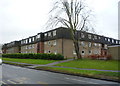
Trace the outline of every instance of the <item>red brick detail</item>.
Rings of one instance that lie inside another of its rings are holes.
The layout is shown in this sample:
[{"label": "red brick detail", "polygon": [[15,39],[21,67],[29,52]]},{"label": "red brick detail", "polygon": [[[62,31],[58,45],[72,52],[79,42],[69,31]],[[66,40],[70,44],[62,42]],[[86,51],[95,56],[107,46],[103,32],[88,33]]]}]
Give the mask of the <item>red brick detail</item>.
[{"label": "red brick detail", "polygon": [[38,43],[37,44],[37,53],[44,53],[44,42],[40,42]]}]

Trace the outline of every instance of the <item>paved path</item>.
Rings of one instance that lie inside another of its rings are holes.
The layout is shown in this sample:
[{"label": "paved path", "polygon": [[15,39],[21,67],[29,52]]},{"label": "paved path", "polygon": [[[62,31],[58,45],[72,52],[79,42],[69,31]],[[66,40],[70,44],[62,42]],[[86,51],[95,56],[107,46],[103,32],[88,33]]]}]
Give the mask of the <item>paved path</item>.
[{"label": "paved path", "polygon": [[115,72],[120,72],[120,71],[110,70],[105,70],[95,69],[81,68],[70,67],[58,66],[54,66],[54,65],[65,62],[72,61],[74,59],[67,59],[69,60],[65,60],[51,63],[43,65],[32,64],[22,63],[18,62],[6,61],[2,61],[4,62],[8,62],[20,64],[31,65],[26,67],[30,68],[34,68],[40,66],[47,66],[51,67],[64,68],[76,69],[81,70],[89,70],[102,71]]}]

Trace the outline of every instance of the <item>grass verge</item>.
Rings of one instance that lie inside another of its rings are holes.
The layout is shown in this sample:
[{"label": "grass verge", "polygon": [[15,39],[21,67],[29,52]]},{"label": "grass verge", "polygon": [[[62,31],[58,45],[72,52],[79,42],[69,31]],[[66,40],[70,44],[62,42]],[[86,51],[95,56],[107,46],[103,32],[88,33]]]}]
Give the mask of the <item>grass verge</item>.
[{"label": "grass verge", "polygon": [[69,67],[82,68],[95,69],[108,70],[119,70],[118,65],[120,65],[119,61],[113,60],[106,60],[108,61],[104,60],[94,60],[86,59],[83,59],[79,60],[75,60],[67,62],[61,63],[54,66],[60,66]]},{"label": "grass verge", "polygon": [[42,65],[52,63],[57,61],[61,61],[59,60],[48,60],[36,59],[22,59],[10,58],[2,58],[2,60],[7,61],[18,62],[22,63],[35,64],[44,64]]},{"label": "grass verge", "polygon": [[12,65],[24,67],[28,66],[32,66],[30,65],[24,64],[20,64],[8,62],[3,62],[3,63]]},{"label": "grass verge", "polygon": [[60,68],[52,67],[42,66],[38,66],[40,67],[36,67],[35,69],[40,70],[45,70],[55,72],[69,74],[73,75],[82,76],[93,78],[104,79],[115,81],[119,81],[120,79],[119,77],[120,73],[116,72],[112,72],[100,71],[86,70],[71,69],[69,68]]}]

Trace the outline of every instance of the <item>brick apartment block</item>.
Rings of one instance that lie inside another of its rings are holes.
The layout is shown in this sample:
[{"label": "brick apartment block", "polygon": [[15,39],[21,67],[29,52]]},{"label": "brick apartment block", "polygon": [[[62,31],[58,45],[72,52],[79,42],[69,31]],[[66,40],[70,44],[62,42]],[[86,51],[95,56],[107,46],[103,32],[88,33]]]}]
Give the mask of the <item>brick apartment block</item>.
[{"label": "brick apartment block", "polygon": [[[4,44],[2,48],[4,54],[5,53],[53,53],[57,54],[57,53],[61,54],[66,58],[75,57],[76,55],[73,42],[71,38],[70,30],[66,28],[60,27],[43,33],[38,33],[37,35],[33,36],[17,41],[12,42],[10,43]],[[91,33],[90,33],[83,31],[77,31],[76,34],[76,39],[80,40],[79,41],[80,52],[83,57],[85,57],[89,55],[95,54],[102,55],[106,55],[108,52],[108,46],[113,45],[120,45],[120,40],[115,39],[99,35]]]}]

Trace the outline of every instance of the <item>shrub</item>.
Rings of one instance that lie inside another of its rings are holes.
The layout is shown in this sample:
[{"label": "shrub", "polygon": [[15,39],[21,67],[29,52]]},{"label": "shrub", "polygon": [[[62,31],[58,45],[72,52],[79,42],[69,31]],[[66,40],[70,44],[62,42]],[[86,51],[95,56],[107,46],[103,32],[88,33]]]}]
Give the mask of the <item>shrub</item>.
[{"label": "shrub", "polygon": [[88,58],[93,59],[99,59],[110,60],[111,59],[111,55],[110,54],[106,55],[99,55],[95,54],[97,55],[88,55]]},{"label": "shrub", "polygon": [[25,54],[21,53],[17,53],[15,54],[2,54],[2,57],[10,58],[14,58],[27,59],[41,59],[54,60],[63,60],[64,58],[65,57],[60,54],[54,54],[50,53],[52,54],[39,53],[29,53]]}]

